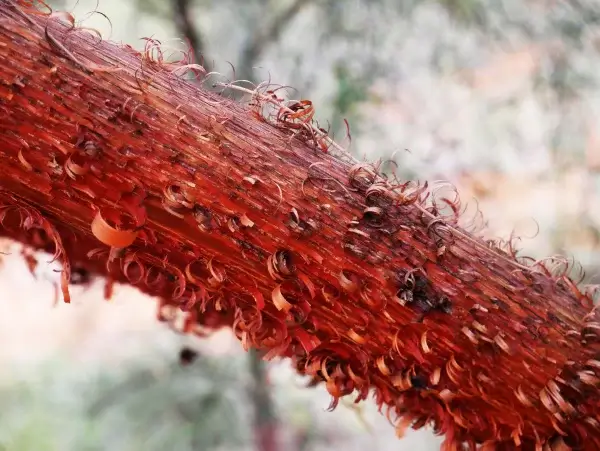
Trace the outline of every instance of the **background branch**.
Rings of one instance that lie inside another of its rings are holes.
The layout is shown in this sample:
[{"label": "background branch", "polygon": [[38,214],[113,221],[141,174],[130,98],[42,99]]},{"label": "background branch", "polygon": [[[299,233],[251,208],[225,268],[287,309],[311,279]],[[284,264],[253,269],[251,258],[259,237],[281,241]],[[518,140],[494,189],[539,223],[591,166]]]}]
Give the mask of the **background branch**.
[{"label": "background branch", "polygon": [[191,0],[172,0],[174,19],[178,33],[187,39],[192,47],[195,63],[202,64],[203,61],[204,43],[201,35],[197,29],[191,16],[192,15],[190,6]]},{"label": "background branch", "polygon": [[260,24],[246,46],[244,48],[239,59],[237,79],[244,79],[253,81],[252,68],[268,46],[278,40],[288,24],[306,7],[314,2],[314,0],[294,0],[278,15],[272,19],[270,23],[263,27]]}]

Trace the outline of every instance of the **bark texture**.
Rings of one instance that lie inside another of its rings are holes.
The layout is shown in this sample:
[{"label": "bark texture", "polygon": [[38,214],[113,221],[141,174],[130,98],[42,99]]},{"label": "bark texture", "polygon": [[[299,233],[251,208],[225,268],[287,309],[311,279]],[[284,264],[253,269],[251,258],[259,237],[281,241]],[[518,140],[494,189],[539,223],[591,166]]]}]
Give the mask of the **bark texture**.
[{"label": "bark texture", "polygon": [[485,449],[600,449],[598,384],[600,322],[589,293],[583,293],[560,265],[517,259],[509,246],[495,246],[458,227],[459,201],[434,195],[425,185],[389,180],[378,174],[377,166],[334,154],[335,147],[312,122],[313,109],[309,101],[282,104],[271,88],[262,86],[246,105],[227,100],[178,78],[186,70],[200,70],[185,59],[176,65],[162,60],[159,44],[150,40],[144,53],[98,40],[96,36],[70,27],[68,16],[48,15],[30,1],[0,0],[0,215],[2,234],[55,253],[63,264],[62,291],[67,302],[71,269],[84,268],[107,277],[107,297],[114,281],[131,284],[160,299],[159,317],[190,333],[202,334],[205,328],[231,326],[244,346],[291,358],[298,371],[325,385],[335,400],[355,392],[359,401],[372,395],[399,430],[431,424],[446,437],[445,449],[460,449],[464,444]]}]

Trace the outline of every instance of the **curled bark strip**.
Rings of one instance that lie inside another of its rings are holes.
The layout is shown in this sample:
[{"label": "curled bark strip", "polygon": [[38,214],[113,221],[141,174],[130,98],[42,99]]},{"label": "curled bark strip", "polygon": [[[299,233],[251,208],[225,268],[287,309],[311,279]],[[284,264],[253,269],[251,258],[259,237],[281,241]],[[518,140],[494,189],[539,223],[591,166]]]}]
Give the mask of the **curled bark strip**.
[{"label": "curled bark strip", "polygon": [[296,208],[295,207],[290,210],[290,216],[294,224],[298,225],[300,222],[300,217],[298,212]]},{"label": "curled bark strip", "polygon": [[174,209],[182,207],[188,209],[193,209],[195,199],[193,195],[189,194],[186,187],[184,185],[183,187],[177,184],[170,184],[165,187],[163,191],[164,199],[164,204],[170,208]]},{"label": "curled bark strip", "polygon": [[[209,209],[205,207],[199,205],[195,205],[193,210],[193,214],[195,219],[198,224],[198,228],[203,231],[207,232],[212,230],[214,226],[213,219],[214,221],[213,215]],[[218,227],[218,221],[216,221]]]},{"label": "curled bark strip", "polygon": [[476,345],[480,342],[479,341],[474,333],[468,327],[464,326],[461,330],[461,331],[469,340],[469,341],[475,345]]},{"label": "curled bark strip", "polygon": [[343,270],[339,272],[338,280],[342,289],[347,292],[352,293],[357,291],[359,287],[356,276],[348,271]]},{"label": "curled bark strip", "polygon": [[539,393],[539,398],[544,407],[553,414],[558,412],[558,407],[551,398],[546,388],[543,388]]},{"label": "curled bark strip", "polygon": [[352,329],[350,329],[347,334],[348,334],[348,337],[353,341],[358,344],[364,344],[366,341],[365,337],[360,335],[357,333]]},{"label": "curled bark strip", "polygon": [[363,212],[363,219],[369,226],[378,228],[382,227],[384,212],[383,208],[376,206],[371,206],[366,208]]},{"label": "curled bark strip", "polygon": [[251,186],[253,186],[260,182],[260,179],[254,176],[245,176],[243,179],[244,182]]},{"label": "curled bark strip", "polygon": [[23,167],[29,171],[33,171],[33,167],[26,159],[23,155],[22,150],[24,149],[20,149],[18,153],[18,158]]},{"label": "curled bark strip", "polygon": [[304,329],[294,329],[294,336],[300,343],[306,352],[309,353],[317,347],[321,343],[317,336],[309,335]]},{"label": "curled bark strip", "polygon": [[267,269],[274,281],[281,281],[291,276],[295,273],[296,269],[290,252],[286,250],[278,250],[267,258]]},{"label": "curled bark strip", "polygon": [[287,312],[292,308],[292,304],[291,304],[286,300],[281,291],[281,285],[279,284],[272,290],[272,300],[277,310]]},{"label": "curled bark strip", "polygon": [[200,285],[202,282],[201,278],[197,277],[192,273],[192,269],[191,269],[193,264],[200,261],[196,259],[188,263],[185,268],[184,272],[186,276],[186,279],[191,283],[196,285]]},{"label": "curled bark strip", "polygon": [[376,359],[376,365],[380,372],[385,376],[390,376],[392,373],[388,366],[386,365],[385,360],[385,356],[381,356]]},{"label": "curled bark strip", "polygon": [[220,285],[224,282],[225,278],[225,270],[216,268],[213,262],[213,258],[211,258],[207,264],[208,271],[210,272],[211,276],[208,280],[208,282],[211,286],[215,287]]},{"label": "curled bark strip", "polygon": [[137,232],[133,230],[119,230],[112,226],[104,219],[100,210],[99,209],[91,225],[92,232],[97,239],[103,243],[112,247],[124,248],[130,246],[135,240],[137,236]]},{"label": "curled bark strip", "polygon": [[517,398],[521,403],[522,404],[528,407],[529,407],[533,406],[532,402],[529,399],[525,394],[522,389],[521,385],[519,385],[516,390],[515,394]]},{"label": "curled bark strip", "polygon": [[375,182],[366,190],[365,195],[365,200],[366,204],[372,207],[379,207],[386,208],[392,205],[394,201],[394,197],[389,187],[386,183],[379,182]]},{"label": "curled bark strip", "polygon": [[162,205],[163,207],[165,211],[166,211],[170,214],[180,219],[184,219],[184,215],[172,207],[168,205],[166,201],[163,198]]},{"label": "curled bark strip", "polygon": [[348,181],[350,185],[354,188],[359,189],[366,191],[374,182],[377,176],[377,173],[371,165],[367,163],[357,163],[349,170],[348,175]]},{"label": "curled bark strip", "polygon": [[581,371],[577,373],[577,374],[582,383],[595,387],[600,386],[600,378],[597,377],[593,372],[589,371]]},{"label": "curled bark strip", "polygon": [[311,299],[315,299],[316,293],[316,289],[314,283],[310,280],[309,276],[304,273],[300,272],[299,271],[298,276],[298,277],[302,282],[307,289],[309,293]]},{"label": "curled bark strip", "polygon": [[409,390],[412,388],[411,376],[412,370],[406,370],[394,376],[392,376],[391,381],[394,387],[401,391],[401,392]]},{"label": "curled bark strip", "polygon": [[265,308],[265,303],[264,298],[262,294],[258,289],[253,289],[255,290],[251,290],[251,294],[255,300],[256,304],[258,310],[261,311]]},{"label": "curled bark strip", "polygon": [[286,108],[281,107],[277,115],[277,121],[278,121],[284,124],[288,127],[295,128],[300,128],[312,121],[315,111],[311,101],[307,100],[303,100],[299,101],[293,101],[288,104]]},{"label": "curled bark strip", "polygon": [[184,294],[186,290],[186,277],[183,272],[176,267],[172,265],[167,265],[165,262],[164,266],[166,270],[167,268],[170,276],[170,280],[176,279],[172,283],[176,286],[170,294],[171,300],[175,301],[181,298]]},{"label": "curled bark strip", "polygon": [[475,320],[471,324],[474,329],[476,329],[479,333],[483,334],[487,334],[488,332],[487,327],[484,325]]},{"label": "curled bark strip", "polygon": [[68,158],[65,164],[65,170],[68,176],[74,180],[79,176],[85,175],[90,169],[90,163],[86,161],[82,156],[76,153],[72,153]]},{"label": "curled bark strip", "polygon": [[425,354],[427,354],[431,353],[431,349],[428,344],[427,339],[427,331],[426,331],[421,335],[420,344],[422,349]]}]

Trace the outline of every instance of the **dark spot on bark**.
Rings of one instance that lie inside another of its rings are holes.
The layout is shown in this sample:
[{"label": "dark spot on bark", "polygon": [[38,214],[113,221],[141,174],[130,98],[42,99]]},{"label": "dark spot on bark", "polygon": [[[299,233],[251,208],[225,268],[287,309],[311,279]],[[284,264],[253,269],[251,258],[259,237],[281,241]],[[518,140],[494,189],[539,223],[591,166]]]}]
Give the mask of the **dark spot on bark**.
[{"label": "dark spot on bark", "polygon": [[501,300],[496,298],[492,298],[491,300],[494,305],[498,308],[504,312],[509,312],[510,310],[510,308],[508,304]]},{"label": "dark spot on bark", "polygon": [[20,89],[25,87],[28,83],[28,79],[24,76],[18,75],[13,79],[12,84],[13,88]]},{"label": "dark spot on bark", "polygon": [[40,62],[46,66],[51,68],[53,67],[53,63],[52,62],[48,56],[44,54],[42,54],[39,59]]},{"label": "dark spot on bark", "polygon": [[198,358],[199,354],[198,352],[188,347],[185,347],[180,350],[179,355],[179,359],[180,363],[182,366],[186,366],[191,364]]},{"label": "dark spot on bark", "polygon": [[525,326],[529,327],[533,325],[538,322],[535,318],[531,317],[527,317],[522,320],[522,321]]},{"label": "dark spot on bark", "polygon": [[313,233],[317,228],[317,223],[312,219],[303,220],[301,219],[298,221],[295,215],[290,214],[290,218],[287,224],[289,228],[298,234],[303,237],[307,237],[313,234]]},{"label": "dark spot on bark", "polygon": [[[420,311],[421,313],[425,314],[431,311],[434,307],[434,303],[431,301],[426,297],[422,296],[417,296],[419,297],[413,295],[414,297],[413,304],[416,310]],[[422,317],[419,322],[422,321]]]},{"label": "dark spot on bark", "polygon": [[427,380],[428,379],[424,376],[419,374],[410,377],[412,387],[418,390],[425,389],[428,387]]},{"label": "dark spot on bark", "polygon": [[247,241],[239,239],[236,240],[238,244],[243,250],[243,251],[252,253],[255,256],[262,260],[266,257],[265,253],[262,249]]},{"label": "dark spot on bark", "polygon": [[450,299],[445,296],[441,296],[438,300],[436,307],[436,309],[444,313],[448,314],[452,313],[452,304],[450,300]]},{"label": "dark spot on bark", "polygon": [[91,280],[91,276],[89,272],[84,268],[80,266],[74,266],[71,270],[70,284],[75,285],[83,285],[89,283]]},{"label": "dark spot on bark", "polygon": [[565,323],[560,318],[550,311],[548,311],[546,316],[547,316],[548,321],[554,324],[558,325],[562,327],[566,327]]}]

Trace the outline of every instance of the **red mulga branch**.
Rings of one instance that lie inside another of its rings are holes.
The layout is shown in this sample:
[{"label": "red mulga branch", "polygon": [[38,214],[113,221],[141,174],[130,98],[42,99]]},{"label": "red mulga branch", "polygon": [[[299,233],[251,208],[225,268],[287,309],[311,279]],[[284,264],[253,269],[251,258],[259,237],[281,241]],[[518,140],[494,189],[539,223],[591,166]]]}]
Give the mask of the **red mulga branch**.
[{"label": "red mulga branch", "polygon": [[144,52],[102,41],[95,35],[73,27],[71,16],[47,13],[35,1],[0,0],[0,221],[4,235],[53,253],[63,264],[62,291],[67,302],[72,267],[106,276],[108,297],[114,282],[127,283],[160,298],[159,318],[189,333],[202,334],[206,328],[230,326],[245,348],[290,358],[299,372],[326,386],[336,405],[340,397],[355,394],[357,402],[371,395],[401,433],[408,427],[419,428],[429,424],[446,437],[443,449],[543,449],[600,449],[599,354],[600,314],[593,308],[592,293],[583,292],[567,274],[569,266],[518,258],[510,245],[500,248],[459,227],[460,204],[421,184],[387,179],[378,173],[378,165],[354,162],[312,120],[314,109],[309,101],[284,102],[272,86],[258,85],[249,105],[237,104],[179,78],[185,70],[201,71],[186,58],[177,64],[165,61],[158,42],[150,40]]}]

